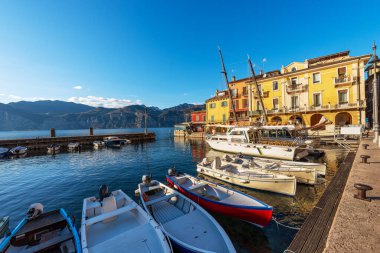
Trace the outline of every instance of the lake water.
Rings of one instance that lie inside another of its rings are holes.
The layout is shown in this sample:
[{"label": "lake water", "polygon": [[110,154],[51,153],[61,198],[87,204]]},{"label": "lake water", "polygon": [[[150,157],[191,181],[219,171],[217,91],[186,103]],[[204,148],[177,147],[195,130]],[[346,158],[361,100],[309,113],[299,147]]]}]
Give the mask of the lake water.
[{"label": "lake water", "polygon": [[[96,150],[77,153],[63,153],[55,155],[32,156],[24,158],[0,160],[0,216],[11,216],[11,228],[15,227],[24,216],[30,204],[41,201],[45,207],[45,211],[63,207],[71,214],[75,215],[77,228],[79,228],[83,198],[97,195],[100,184],[107,183],[111,190],[121,189],[136,200],[134,192],[143,174],[151,173],[155,179],[163,181],[168,168],[175,166],[177,170],[196,175],[196,163],[206,156],[216,156],[215,152],[210,150],[206,143],[200,140],[191,141],[172,137],[173,129],[169,128],[149,129],[156,134],[156,141],[152,142],[128,145],[119,150],[111,149]],[[300,227],[334,175],[339,164],[345,157],[346,153],[338,150],[327,150],[323,161],[327,163],[328,169],[326,177],[321,184],[313,187],[298,184],[296,196],[292,197],[234,187],[261,200],[274,207],[274,215],[279,222],[292,227]],[[277,224],[273,221],[268,227],[261,229],[236,219],[213,214],[229,235],[238,252],[283,252],[289,244],[297,231]],[[0,139],[45,137],[49,135],[49,131],[0,132]],[[108,129],[106,130],[95,130],[95,134],[111,134],[123,132],[142,132],[144,129]],[[88,130],[57,130],[57,136],[88,135]]]}]

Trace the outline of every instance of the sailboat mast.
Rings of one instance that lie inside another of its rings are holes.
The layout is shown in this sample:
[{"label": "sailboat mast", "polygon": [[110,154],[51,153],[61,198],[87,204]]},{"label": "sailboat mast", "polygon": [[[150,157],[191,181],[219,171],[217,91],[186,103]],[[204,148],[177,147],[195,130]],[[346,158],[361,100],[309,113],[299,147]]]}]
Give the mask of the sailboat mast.
[{"label": "sailboat mast", "polygon": [[261,94],[261,90],[259,90],[258,84],[256,78],[255,79],[255,74],[253,66],[250,58],[248,56],[248,62],[250,67],[251,73],[251,78],[252,80],[255,84],[257,92],[262,109],[264,117],[265,124],[266,123],[268,122],[268,119],[264,105]]},{"label": "sailboat mast", "polygon": [[231,105],[233,113],[233,115],[235,119],[236,123],[238,123],[238,118],[236,114],[235,108],[235,104],[233,103],[231,91],[229,85],[229,83],[227,73],[226,71],[224,62],[221,50],[222,49],[218,48],[221,61],[222,65],[222,73],[224,74],[225,80],[227,86],[230,102],[231,100]]}]

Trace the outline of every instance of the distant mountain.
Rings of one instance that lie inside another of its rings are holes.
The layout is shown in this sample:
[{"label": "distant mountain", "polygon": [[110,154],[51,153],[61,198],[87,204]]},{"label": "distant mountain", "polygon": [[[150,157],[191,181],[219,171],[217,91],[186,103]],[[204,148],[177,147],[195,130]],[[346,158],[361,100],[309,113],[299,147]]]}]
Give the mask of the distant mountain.
[{"label": "distant mountain", "polygon": [[101,107],[97,108],[85,105],[61,101],[47,101],[27,102],[23,101],[6,104],[0,104],[0,130],[43,130],[52,128],[61,129],[81,129],[93,127],[96,128],[135,128],[144,127],[144,115],[146,109],[148,116],[148,127],[170,127],[177,123],[183,122],[190,118],[190,111],[204,109],[204,105],[183,104],[162,110],[156,107],[147,107],[144,105],[134,105],[113,109]]},{"label": "distant mountain", "polygon": [[40,101],[31,102],[29,101],[24,101],[9,103],[8,105],[15,109],[22,110],[29,113],[46,114],[56,114],[71,113],[75,113],[86,112],[95,108],[87,105],[70,102],[61,101],[57,100],[53,101],[49,100],[42,100]]}]

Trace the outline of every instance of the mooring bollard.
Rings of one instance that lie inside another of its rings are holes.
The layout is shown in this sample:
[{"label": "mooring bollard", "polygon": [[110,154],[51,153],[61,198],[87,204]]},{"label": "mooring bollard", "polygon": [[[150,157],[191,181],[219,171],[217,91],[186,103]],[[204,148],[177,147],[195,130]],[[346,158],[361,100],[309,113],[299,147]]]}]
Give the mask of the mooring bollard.
[{"label": "mooring bollard", "polygon": [[55,128],[51,128],[50,130],[50,134],[51,138],[57,137],[56,136]]},{"label": "mooring bollard", "polygon": [[94,133],[92,126],[89,130],[90,132],[90,136],[93,136],[94,134]]},{"label": "mooring bollard", "polygon": [[370,190],[374,190],[373,189],[371,186],[363,184],[354,184],[354,186],[358,191],[357,190],[357,194],[354,195],[354,199],[355,198],[367,201],[371,201],[371,199],[366,197],[366,191]]},{"label": "mooring bollard", "polygon": [[366,151],[368,148],[369,144],[362,144],[362,146]]},{"label": "mooring bollard", "polygon": [[368,163],[367,160],[371,157],[368,155],[362,155],[360,156],[362,160],[361,159],[361,163]]}]

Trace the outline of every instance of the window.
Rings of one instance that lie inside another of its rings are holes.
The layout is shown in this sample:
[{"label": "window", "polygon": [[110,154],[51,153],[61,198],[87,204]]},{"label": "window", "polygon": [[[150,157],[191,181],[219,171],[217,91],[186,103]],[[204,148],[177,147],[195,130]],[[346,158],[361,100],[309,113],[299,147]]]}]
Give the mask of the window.
[{"label": "window", "polygon": [[257,110],[262,110],[260,101],[257,101],[257,108],[256,106]]},{"label": "window", "polygon": [[222,101],[221,104],[222,107],[227,107],[228,105],[227,101]]},{"label": "window", "polygon": [[320,83],[320,73],[313,73],[313,83]]},{"label": "window", "polygon": [[223,114],[222,118],[223,116],[223,124],[226,123],[226,114]]},{"label": "window", "polygon": [[278,90],[278,81],[274,81],[273,84],[273,90]]},{"label": "window", "polygon": [[247,108],[248,106],[248,99],[243,99],[242,102],[242,108]]},{"label": "window", "polygon": [[201,121],[199,119],[199,115],[196,115],[196,122],[197,122]]},{"label": "window", "polygon": [[211,115],[211,122],[214,122],[214,115]]},{"label": "window", "polygon": [[274,98],[273,101],[273,108],[274,110],[278,110],[279,108],[279,102],[278,98]]},{"label": "window", "polygon": [[236,89],[232,89],[231,91],[231,95],[234,99],[235,98],[238,96],[238,90]]},{"label": "window", "polygon": [[294,67],[290,70],[293,72],[294,72],[298,69],[295,67]]},{"label": "window", "polygon": [[295,78],[291,78],[291,82],[292,86],[298,85],[297,84],[297,77],[293,77]]},{"label": "window", "polygon": [[209,108],[216,108],[216,104],[214,103],[210,103]]},{"label": "window", "polygon": [[338,68],[338,75],[339,79],[347,77],[346,76],[346,67],[340,67],[342,68]]},{"label": "window", "polygon": [[203,120],[201,121],[205,122],[206,120],[206,116],[204,114],[202,117]]},{"label": "window", "polygon": [[[239,109],[239,101],[237,100],[233,100],[233,102],[235,109]],[[232,110],[232,107],[231,108]]]},{"label": "window", "polygon": [[294,109],[298,108],[299,105],[298,96],[292,96],[291,99],[291,105],[292,109]]},{"label": "window", "polygon": [[246,86],[244,87],[243,88],[243,95],[246,96],[248,95],[248,87]]},{"label": "window", "polygon": [[321,106],[321,93],[314,93],[313,96],[313,106],[316,107]]},{"label": "window", "polygon": [[339,90],[338,92],[338,96],[339,104],[344,104],[348,103],[348,90]]}]

